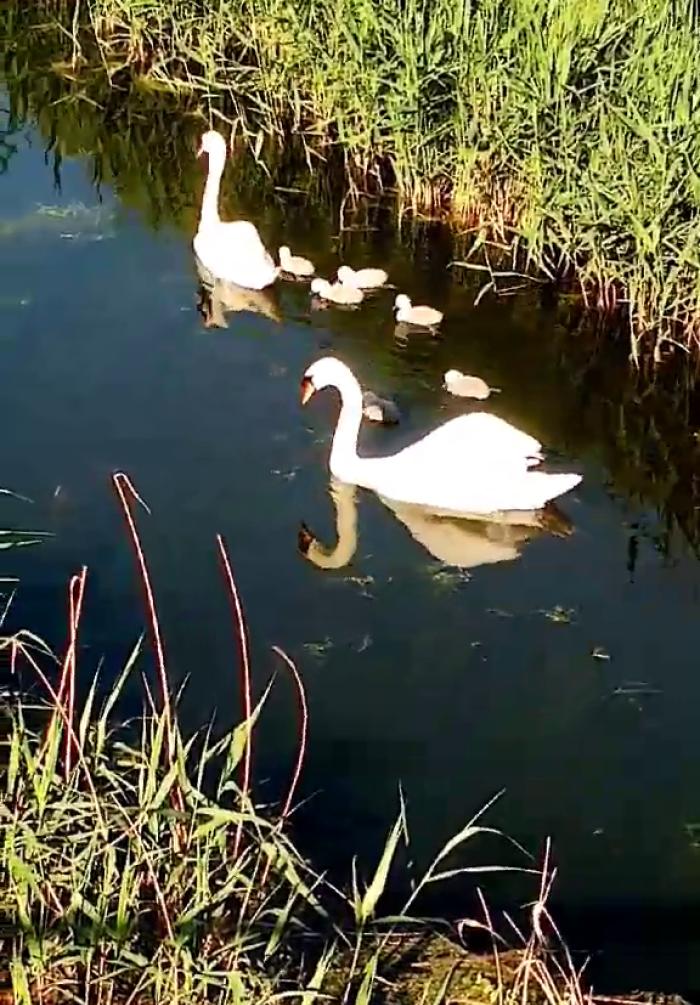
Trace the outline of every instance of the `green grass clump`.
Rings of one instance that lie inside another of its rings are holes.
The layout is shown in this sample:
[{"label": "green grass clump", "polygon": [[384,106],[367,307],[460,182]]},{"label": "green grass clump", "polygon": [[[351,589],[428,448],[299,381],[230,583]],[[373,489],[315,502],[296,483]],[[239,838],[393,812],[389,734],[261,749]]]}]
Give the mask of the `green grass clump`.
[{"label": "green grass clump", "polygon": [[137,662],[139,646],[99,708],[95,682],[80,713],[71,720],[67,687],[52,687],[40,665],[51,653],[37,637],[23,631],[0,642],[14,662],[31,665],[51,696],[48,702],[17,698],[0,706],[0,996],[11,995],[17,1005],[52,1002],[227,1003],[242,1005],[289,1001],[304,1005],[324,1001],[368,1003],[447,1002],[449,989],[458,988],[476,1002],[584,1001],[573,968],[554,965],[535,935],[521,952],[497,952],[491,960],[466,955],[454,933],[449,940],[407,916],[424,887],[454,873],[444,865],[462,843],[483,830],[473,822],[446,845],[411,896],[403,916],[382,922],[377,913],[397,848],[406,836],[403,812],[393,827],[374,875],[364,887],[356,878],[346,895],[316,873],[290,841],[285,818],[259,808],[238,780],[259,708],[249,720],[214,741],[208,730],[184,737],[170,701],[161,713],[152,706],[139,720],[120,726],[114,715],[126,678]]},{"label": "green grass clump", "polygon": [[633,352],[663,336],[697,343],[700,317],[700,32],[690,9],[671,0],[559,0],[381,0],[241,0],[235,3],[182,0],[42,0],[41,11],[60,20],[75,63],[97,52],[111,75],[128,65],[156,85],[203,95],[211,112],[226,110],[229,120],[257,146],[267,136],[301,136],[312,163],[339,147],[351,187],[396,188],[401,206],[420,211],[447,210],[483,235],[491,233],[524,250],[529,264],[555,277],[575,275],[589,301],[606,309],[621,305],[628,310]]}]

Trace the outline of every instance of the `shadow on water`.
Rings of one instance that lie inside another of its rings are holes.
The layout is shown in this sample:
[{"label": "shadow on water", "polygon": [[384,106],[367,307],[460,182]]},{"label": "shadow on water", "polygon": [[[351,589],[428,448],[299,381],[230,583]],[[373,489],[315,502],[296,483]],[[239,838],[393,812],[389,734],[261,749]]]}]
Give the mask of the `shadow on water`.
[{"label": "shadow on water", "polygon": [[[699,987],[700,861],[687,828],[700,817],[700,745],[697,740],[700,510],[695,373],[681,365],[637,378],[629,370],[625,335],[596,329],[577,301],[540,286],[473,306],[480,284],[447,267],[466,239],[435,223],[397,220],[389,202],[344,207],[330,171],[311,174],[293,144],[261,152],[264,165],[240,151],[227,169],[223,214],[254,217],[270,248],[287,242],[331,276],[341,260],[386,266],[395,285],[447,312],[441,335],[396,339],[385,293],[370,297],[360,312],[312,311],[304,284],[281,284],[259,295],[216,282],[196,265],[190,250],[203,178],[193,152],[206,117],[195,101],[163,95],[118,72],[108,88],[102,70],[71,68],[52,31],[20,31],[6,50],[0,145],[0,185],[13,184],[18,205],[2,203],[0,306],[7,409],[15,424],[2,453],[13,487],[32,495],[56,542],[21,558],[17,616],[60,641],[63,623],[51,615],[68,574],[84,560],[91,570],[84,669],[102,655],[116,666],[142,625],[129,554],[106,488],[110,470],[127,467],[159,516],[144,531],[163,605],[174,674],[193,674],[185,705],[194,721],[233,714],[227,611],[214,575],[212,534],[222,530],[230,541],[256,644],[259,688],[271,666],[266,643],[285,644],[303,666],[312,712],[312,738],[298,833],[319,864],[345,874],[352,853],[370,862],[392,818],[399,779],[407,793],[417,860],[423,860],[493,792],[508,787],[491,820],[532,849],[551,833],[560,865],[558,910],[578,944],[611,951],[597,971],[607,984]],[[436,422],[472,407],[441,392],[442,372],[455,365],[502,389],[493,410],[545,442],[554,461],[584,471],[584,482],[546,526],[460,526],[458,542],[419,513],[334,487],[329,502],[326,454],[336,408],[328,399],[300,415],[295,394],[304,365],[329,349],[338,352],[375,391],[397,398],[405,419],[396,430],[363,429],[363,450],[390,452]],[[261,792],[273,799],[283,785],[295,739],[288,696],[278,688],[267,710],[256,753]],[[508,875],[488,887],[495,901],[527,900],[530,887]],[[471,904],[466,883],[429,905],[437,910],[466,914]],[[507,858],[502,846],[481,851],[482,859]],[[47,174],[55,206],[47,206]]]}]

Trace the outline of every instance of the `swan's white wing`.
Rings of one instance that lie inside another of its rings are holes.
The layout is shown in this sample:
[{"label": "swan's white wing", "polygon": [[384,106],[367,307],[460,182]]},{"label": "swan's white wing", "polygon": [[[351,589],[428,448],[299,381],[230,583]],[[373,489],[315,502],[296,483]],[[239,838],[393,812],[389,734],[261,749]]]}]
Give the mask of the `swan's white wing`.
[{"label": "swan's white wing", "polygon": [[392,457],[362,460],[362,483],[388,498],[403,500],[459,513],[484,513],[507,509],[535,509],[544,504],[546,487],[529,481],[535,475],[529,469],[541,459],[541,444],[492,414],[474,412],[451,420]]},{"label": "swan's white wing", "polygon": [[445,464],[474,468],[500,466],[510,464],[525,467],[541,459],[542,448],[540,442],[491,413],[473,412],[455,418],[445,423],[416,443],[407,447],[396,455],[396,460],[422,469],[428,477],[431,470],[442,469]]},{"label": "swan's white wing", "polygon": [[228,252],[242,258],[262,259],[267,263],[274,265],[273,259],[266,248],[255,225],[248,221],[240,220],[220,224],[220,240],[226,244]]},{"label": "swan's white wing", "polygon": [[271,256],[265,247],[255,226],[248,221],[219,222],[198,232],[194,240],[195,252],[204,266],[218,279],[224,279],[250,289],[261,289],[275,281],[277,274],[277,268]]}]

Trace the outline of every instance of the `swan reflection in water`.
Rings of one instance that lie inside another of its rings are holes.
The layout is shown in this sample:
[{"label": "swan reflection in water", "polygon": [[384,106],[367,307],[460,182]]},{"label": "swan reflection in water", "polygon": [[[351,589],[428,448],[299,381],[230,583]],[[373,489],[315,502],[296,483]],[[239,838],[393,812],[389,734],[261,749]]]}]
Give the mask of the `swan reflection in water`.
[{"label": "swan reflection in water", "polygon": [[[573,530],[572,522],[551,501],[539,511],[510,511],[472,517],[441,514],[417,505],[400,503],[378,496],[380,500],[407,529],[410,535],[436,559],[445,565],[464,569],[513,560],[519,557],[524,546],[533,538],[546,534],[569,536]],[[331,478],[329,492],[336,514],[336,545],[330,549],[324,546],[304,523],[299,532],[299,548],[308,560],[321,569],[339,569],[348,564],[356,552],[358,542],[356,486]]]},{"label": "swan reflection in water", "polygon": [[282,318],[276,299],[275,292],[271,289],[257,290],[247,289],[227,280],[216,279],[195,255],[195,261],[200,282],[198,290],[197,308],[203,320],[204,326],[208,328],[213,327],[224,328],[228,327],[227,314],[233,312],[250,312],[260,314],[276,322],[281,322]]}]

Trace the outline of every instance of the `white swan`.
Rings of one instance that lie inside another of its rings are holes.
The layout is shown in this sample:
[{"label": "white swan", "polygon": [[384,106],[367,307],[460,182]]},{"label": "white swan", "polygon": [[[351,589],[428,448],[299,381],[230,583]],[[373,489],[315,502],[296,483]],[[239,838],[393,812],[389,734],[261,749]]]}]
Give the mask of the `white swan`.
[{"label": "white swan", "polygon": [[272,258],[265,248],[256,227],[248,221],[223,222],[220,218],[218,207],[220,183],[225,164],[227,151],[224,138],[217,131],[208,131],[203,135],[198,154],[208,154],[208,175],[204,191],[198,229],[193,241],[194,250],[201,263],[218,279],[229,281],[246,288],[258,290],[270,285],[276,280],[279,271]]},{"label": "white swan", "polygon": [[312,281],[310,289],[312,294],[315,294],[327,301],[341,305],[356,305],[362,302],[364,298],[363,292],[358,288],[337,283],[331,284],[329,281],[322,278],[317,278]]},{"label": "white swan", "polygon": [[[390,501],[380,497],[382,502],[406,528],[413,539],[444,565],[465,569],[517,559],[529,540],[546,532],[567,537],[572,531],[571,523],[551,502],[546,509],[535,512],[502,513],[496,520],[469,520],[440,516],[422,507]],[[353,559],[358,543],[356,487],[331,478],[329,493],[336,512],[336,545],[330,549],[324,546],[304,523],[298,534],[299,548],[309,561],[320,568],[329,570],[343,568]]]},{"label": "white swan", "polygon": [[443,319],[443,313],[434,308],[424,305],[413,305],[410,299],[404,294],[399,294],[395,299],[396,318],[399,323],[403,323],[422,328],[435,328]]},{"label": "white swan", "polygon": [[289,247],[285,245],[279,248],[280,267],[282,271],[297,278],[303,279],[312,277],[315,273],[315,266],[310,260],[304,257],[292,254]]},{"label": "white swan", "polygon": [[376,289],[381,287],[387,283],[388,279],[388,274],[385,270],[378,268],[367,268],[355,270],[348,266],[344,265],[339,268],[337,272],[337,280],[341,284],[361,289]]},{"label": "white swan", "polygon": [[492,392],[499,392],[499,388],[490,387],[482,378],[465,374],[455,369],[450,369],[444,373],[444,389],[456,396],[473,398],[479,400],[486,400]]},{"label": "white swan", "polygon": [[441,514],[482,515],[507,510],[539,510],[550,500],[570,490],[581,481],[581,476],[573,473],[551,473],[529,470],[542,459],[541,443],[496,416],[482,412],[474,412],[448,421],[415,443],[388,457],[364,458],[357,455],[357,439],[362,417],[362,390],[351,370],[337,358],[324,357],[307,368],[301,383],[302,405],[317,391],[329,386],[337,388],[341,396],[341,408],[330,455],[330,472],[340,480],[368,488],[387,499],[422,506]]}]

